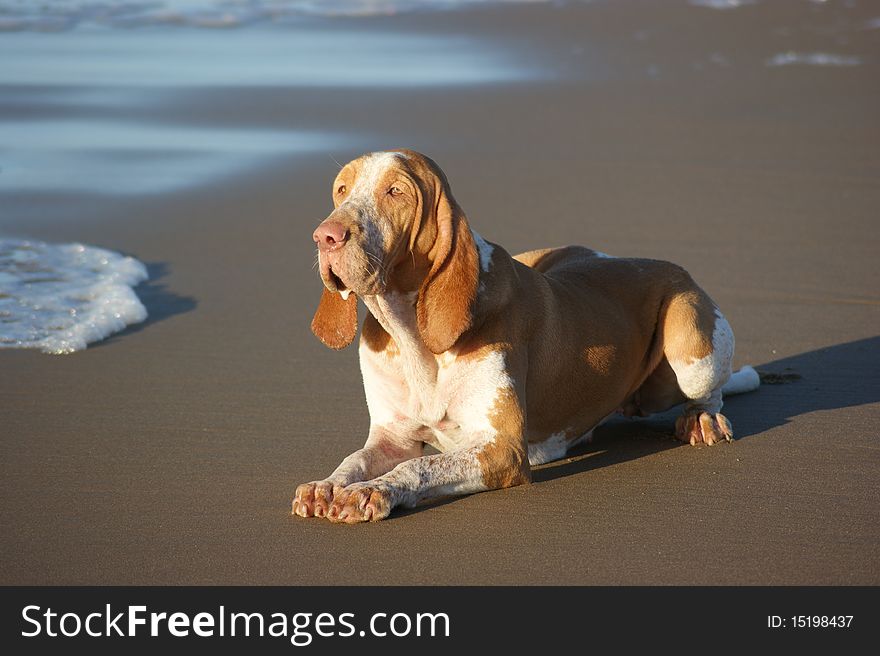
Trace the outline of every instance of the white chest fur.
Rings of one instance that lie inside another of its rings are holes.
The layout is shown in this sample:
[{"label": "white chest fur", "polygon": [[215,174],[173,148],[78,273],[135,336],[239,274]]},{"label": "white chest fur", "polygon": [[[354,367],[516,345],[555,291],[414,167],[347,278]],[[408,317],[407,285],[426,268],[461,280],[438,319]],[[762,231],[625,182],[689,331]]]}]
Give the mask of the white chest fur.
[{"label": "white chest fur", "polygon": [[506,371],[503,353],[494,351],[480,358],[458,357],[453,350],[436,356],[427,349],[419,336],[415,315],[415,294],[388,294],[363,298],[368,309],[395,341],[397,350],[374,352],[362,340],[359,353],[367,401],[373,425],[384,427],[394,432],[419,433],[424,441],[443,451],[460,448],[495,436],[490,420],[493,407],[500,391],[512,385]]}]

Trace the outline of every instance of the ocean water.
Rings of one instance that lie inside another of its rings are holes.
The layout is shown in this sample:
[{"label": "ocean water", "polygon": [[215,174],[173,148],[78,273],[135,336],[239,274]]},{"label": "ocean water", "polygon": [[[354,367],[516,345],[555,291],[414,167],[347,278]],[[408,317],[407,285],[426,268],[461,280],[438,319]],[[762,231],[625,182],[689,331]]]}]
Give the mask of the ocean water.
[{"label": "ocean water", "polygon": [[[80,23],[62,32],[39,30],[29,17],[28,27],[0,33],[0,193],[0,205],[5,194],[27,192],[83,192],[103,195],[160,194],[205,184],[285,158],[314,153],[328,156],[366,141],[358,126],[315,126],[292,111],[282,127],[270,128],[243,112],[234,121],[213,119],[211,112],[198,114],[186,108],[187,97],[204,90],[241,90],[243,103],[249,89],[302,89],[303,94],[322,89],[349,89],[458,87],[519,82],[540,74],[535,65],[513,47],[501,48],[494,43],[463,35],[364,30],[326,18],[307,25],[254,23],[232,30],[207,29],[190,25],[154,25],[135,28]],[[68,3],[82,8],[78,15],[94,15],[94,3]],[[51,8],[68,4],[60,1],[46,5]]]},{"label": "ocean water", "polygon": [[0,348],[31,348],[54,354],[66,354],[85,349],[88,344],[102,339],[131,325],[146,320],[147,312],[132,288],[148,278],[146,267],[138,260],[108,250],[77,244],[58,244],[12,239],[0,239]]},{"label": "ocean water", "polygon": [[59,31],[89,25],[121,27],[136,27],[162,25],[190,26],[208,28],[230,28],[263,23],[283,23],[294,22],[305,16],[375,16],[417,11],[456,10],[464,7],[494,4],[546,4],[555,0],[116,0],[100,2],[89,0],[0,0],[0,30],[26,30]]}]

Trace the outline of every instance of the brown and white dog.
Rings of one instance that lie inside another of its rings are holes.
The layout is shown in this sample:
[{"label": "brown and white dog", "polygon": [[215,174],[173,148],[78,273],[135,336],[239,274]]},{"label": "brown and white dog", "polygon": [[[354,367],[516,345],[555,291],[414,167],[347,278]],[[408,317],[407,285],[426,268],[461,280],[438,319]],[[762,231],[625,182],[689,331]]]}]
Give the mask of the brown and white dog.
[{"label": "brown and white dog", "polygon": [[[397,506],[411,507],[424,500],[529,483],[531,466],[558,459],[612,414],[646,415],[686,403],[674,430],[678,438],[691,444],[713,444],[733,438],[730,422],[720,413],[723,395],[758,388],[758,375],[748,367],[730,377],[735,338],[728,323],[711,299],[681,267],[662,261],[611,257],[580,246],[537,250],[513,256],[475,233],[451,193],[446,177],[431,159],[410,150],[366,154],[343,167],[333,185],[334,210],[314,233],[324,290],[311,329],[324,344],[336,350],[350,345],[357,331],[357,297],[369,309],[361,333],[359,354],[371,424],[365,446],[347,457],[328,478],[297,487],[292,513],[346,522],[383,520]],[[426,443],[441,453],[423,456]]]}]

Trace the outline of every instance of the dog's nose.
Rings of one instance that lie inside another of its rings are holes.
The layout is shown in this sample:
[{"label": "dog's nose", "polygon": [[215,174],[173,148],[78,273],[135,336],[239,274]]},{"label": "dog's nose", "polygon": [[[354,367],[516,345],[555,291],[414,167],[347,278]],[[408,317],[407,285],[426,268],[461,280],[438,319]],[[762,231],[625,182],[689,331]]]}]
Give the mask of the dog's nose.
[{"label": "dog's nose", "polygon": [[313,239],[321,251],[332,251],[342,247],[348,239],[350,235],[349,231],[341,224],[335,221],[324,221],[318,226],[313,235]]}]

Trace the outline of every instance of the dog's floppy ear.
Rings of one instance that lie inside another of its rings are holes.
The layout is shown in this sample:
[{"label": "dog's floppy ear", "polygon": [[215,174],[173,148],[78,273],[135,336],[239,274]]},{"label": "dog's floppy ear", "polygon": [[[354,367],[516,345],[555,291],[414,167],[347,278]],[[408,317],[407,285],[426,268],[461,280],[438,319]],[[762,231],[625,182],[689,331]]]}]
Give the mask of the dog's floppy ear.
[{"label": "dog's floppy ear", "polygon": [[354,293],[350,293],[345,301],[338,292],[331,292],[324,287],[318,307],[311,324],[312,331],[322,343],[330,348],[338,350],[346,347],[352,342],[357,331],[357,299]]},{"label": "dog's floppy ear", "polygon": [[479,279],[479,258],[476,245],[464,214],[449,193],[445,180],[440,180],[437,189],[438,195],[434,210],[437,224],[437,236],[433,251],[434,257],[432,266],[420,289],[416,305],[417,325],[422,339],[432,353],[439,354],[449,349],[472,324],[473,318],[472,308],[476,298]]}]

